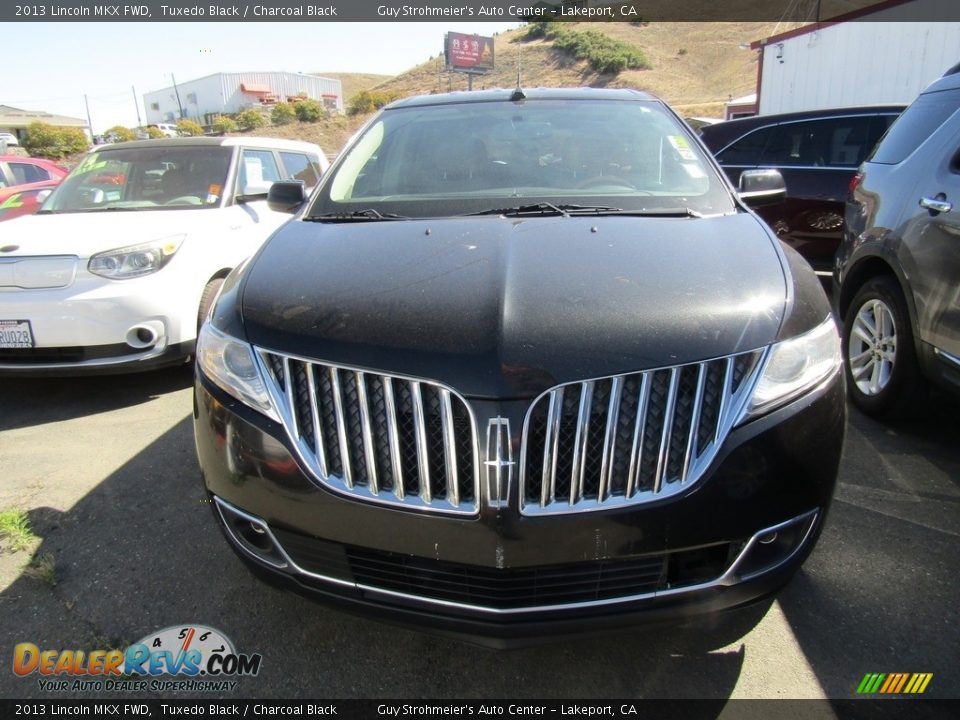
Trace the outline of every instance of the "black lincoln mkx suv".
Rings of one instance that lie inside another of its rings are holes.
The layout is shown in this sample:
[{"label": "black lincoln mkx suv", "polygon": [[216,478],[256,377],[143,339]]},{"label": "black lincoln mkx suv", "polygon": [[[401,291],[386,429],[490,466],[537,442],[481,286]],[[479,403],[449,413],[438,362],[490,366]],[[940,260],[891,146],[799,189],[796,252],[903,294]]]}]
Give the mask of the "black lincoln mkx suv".
[{"label": "black lincoln mkx suv", "polygon": [[269,200],[296,213],[251,260],[229,277],[199,340],[194,426],[200,463],[218,522],[235,551],[259,573],[313,595],[388,619],[503,644],[566,632],[713,612],[763,598],[782,586],[801,565],[819,535],[834,487],[845,427],[844,384],[837,331],[822,287],[807,263],[780,242],[747,206],[783,198],[782,177],[762,171],[745,172],[736,193],[684,122],[658,99],[631,90],[514,90],[428,96],[393,103],[372,119],[343,152],[308,202],[297,183],[275,183]]}]

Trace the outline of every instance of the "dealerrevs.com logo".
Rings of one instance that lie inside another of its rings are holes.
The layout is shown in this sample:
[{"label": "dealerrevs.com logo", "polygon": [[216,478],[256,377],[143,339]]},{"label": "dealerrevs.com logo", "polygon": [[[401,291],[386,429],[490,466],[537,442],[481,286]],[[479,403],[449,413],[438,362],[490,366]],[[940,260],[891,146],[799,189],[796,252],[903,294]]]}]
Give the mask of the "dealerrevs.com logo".
[{"label": "dealerrevs.com logo", "polygon": [[229,639],[217,629],[195,624],[167,627],[148,635],[125,649],[95,650],[42,650],[33,643],[20,643],[14,647],[13,672],[20,677],[38,676],[39,689],[46,691],[114,691],[125,692],[148,691],[156,692],[181,691],[233,691],[238,684],[238,677],[258,675],[262,659],[262,655],[238,653]]}]

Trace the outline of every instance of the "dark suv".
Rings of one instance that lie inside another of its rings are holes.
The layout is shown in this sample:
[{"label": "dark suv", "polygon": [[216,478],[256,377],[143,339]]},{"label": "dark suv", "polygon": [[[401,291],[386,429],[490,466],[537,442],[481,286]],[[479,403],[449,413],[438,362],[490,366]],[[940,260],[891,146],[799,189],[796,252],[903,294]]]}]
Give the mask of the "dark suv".
[{"label": "dark suv", "polygon": [[846,235],[835,262],[834,295],[839,317],[844,319],[843,351],[851,397],[860,408],[873,415],[898,414],[911,408],[924,377],[956,391],[960,388],[960,169],[960,74],[953,72],[930,85],[900,117],[858,174],[846,211]]},{"label": "dark suv", "polygon": [[[716,611],[765,597],[787,582],[813,547],[832,497],[844,433],[845,400],[837,331],[822,286],[805,261],[783,245],[744,203],[783,194],[766,173],[746,174],[744,193],[735,194],[689,128],[665,104],[646,94],[624,90],[515,90],[430,95],[388,105],[345,149],[303,210],[227,281],[199,343],[195,394],[195,444],[217,521],[235,551],[258,572],[316,596],[389,618],[508,644],[532,636]],[[301,185],[273,184],[270,201],[290,207],[304,200]]]},{"label": "dark suv", "polygon": [[835,253],[842,236],[844,204],[851,181],[859,165],[903,109],[903,105],[879,106],[820,110],[743,118],[702,128],[701,137],[735,186],[742,172],[747,169],[766,168],[779,170],[785,181],[788,196],[784,203],[767,205],[757,210],[781,239],[798,251],[820,275],[829,276]]}]

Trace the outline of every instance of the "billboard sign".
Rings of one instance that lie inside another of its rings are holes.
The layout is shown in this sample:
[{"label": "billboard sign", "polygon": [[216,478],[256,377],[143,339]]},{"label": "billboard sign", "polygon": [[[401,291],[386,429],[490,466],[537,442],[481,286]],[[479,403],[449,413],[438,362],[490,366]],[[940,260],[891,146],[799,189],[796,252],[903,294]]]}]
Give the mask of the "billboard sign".
[{"label": "billboard sign", "polygon": [[488,72],[494,68],[494,38],[450,32],[445,35],[445,49],[446,65],[448,70],[480,74]]}]

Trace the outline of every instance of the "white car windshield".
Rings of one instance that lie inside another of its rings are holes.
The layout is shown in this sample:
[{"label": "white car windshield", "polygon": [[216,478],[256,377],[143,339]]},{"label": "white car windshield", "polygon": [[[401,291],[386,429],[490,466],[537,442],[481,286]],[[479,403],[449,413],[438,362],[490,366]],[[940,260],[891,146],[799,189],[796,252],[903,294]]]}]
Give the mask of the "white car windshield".
[{"label": "white car windshield", "polygon": [[59,213],[128,210],[200,209],[218,207],[223,198],[232,149],[228,147],[191,145],[179,147],[162,146],[117,148],[91,153],[77,166],[46,201],[40,213]]}]

